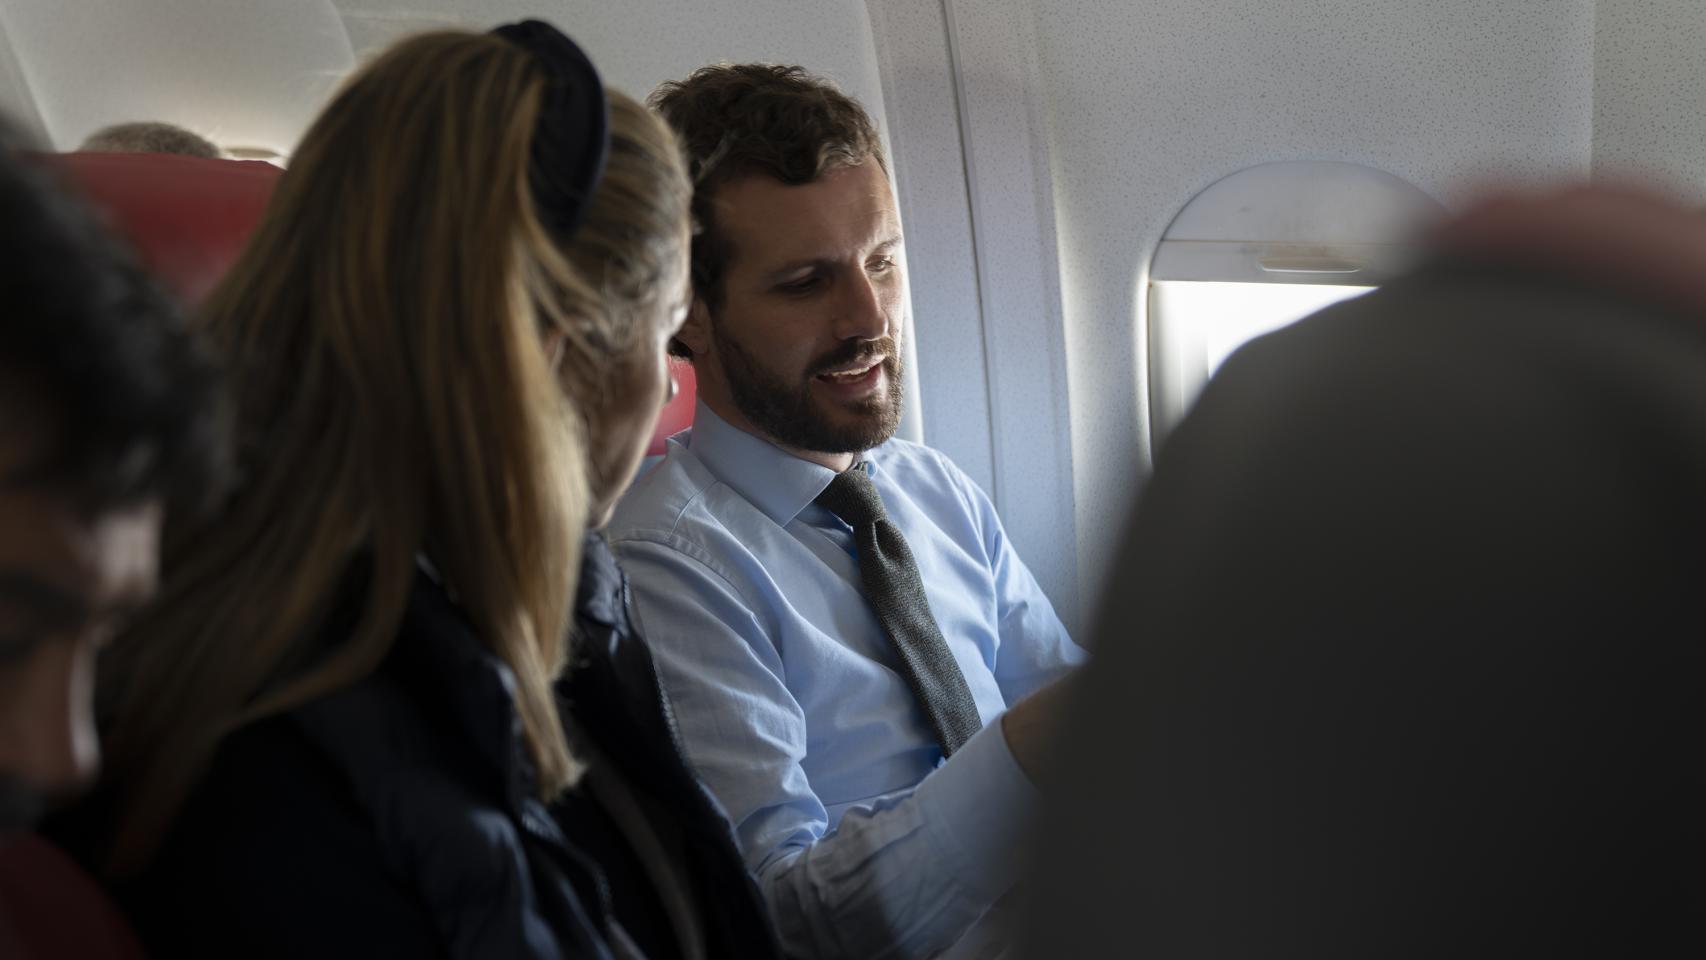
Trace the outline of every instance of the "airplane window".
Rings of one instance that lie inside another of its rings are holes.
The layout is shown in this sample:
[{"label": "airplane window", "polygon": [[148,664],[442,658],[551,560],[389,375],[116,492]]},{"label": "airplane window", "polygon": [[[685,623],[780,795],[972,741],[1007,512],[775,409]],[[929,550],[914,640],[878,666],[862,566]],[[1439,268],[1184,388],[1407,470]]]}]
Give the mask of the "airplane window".
[{"label": "airplane window", "polygon": [[1220,180],[1187,203],[1166,231],[1151,264],[1148,294],[1149,384],[1152,435],[1158,445],[1179,422],[1224,359],[1250,339],[1281,328],[1337,302],[1363,294],[1402,269],[1414,256],[1407,240],[1443,209],[1422,191],[1395,176],[1360,165],[1332,162],[1287,162],[1253,167]]}]

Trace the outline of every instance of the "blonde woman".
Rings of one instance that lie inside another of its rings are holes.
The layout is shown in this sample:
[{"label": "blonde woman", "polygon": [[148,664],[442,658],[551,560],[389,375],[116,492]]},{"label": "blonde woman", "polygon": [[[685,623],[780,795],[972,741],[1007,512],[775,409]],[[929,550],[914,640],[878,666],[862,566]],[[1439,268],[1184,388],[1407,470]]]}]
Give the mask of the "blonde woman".
[{"label": "blonde woman", "polygon": [[648,654],[631,636],[620,578],[596,539],[583,559],[583,537],[632,476],[669,383],[664,356],[685,298],[689,187],[673,136],[630,98],[605,92],[581,50],[553,28],[531,20],[486,34],[438,33],[405,40],[357,74],[304,137],[247,252],[212,298],[204,317],[237,380],[243,486],[215,523],[169,532],[162,600],[117,646],[102,698],[110,763],[98,856],[147,944],[161,956],[215,951],[228,956],[683,957],[772,955],[772,939],[726,823],[682,763]]}]

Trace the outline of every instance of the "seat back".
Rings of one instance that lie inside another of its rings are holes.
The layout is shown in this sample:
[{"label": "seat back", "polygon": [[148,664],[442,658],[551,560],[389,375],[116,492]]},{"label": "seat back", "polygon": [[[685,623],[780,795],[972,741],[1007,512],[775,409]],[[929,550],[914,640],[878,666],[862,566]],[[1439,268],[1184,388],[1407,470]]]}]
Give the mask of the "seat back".
[{"label": "seat back", "polygon": [[282,170],[268,163],[155,154],[70,153],[53,156],[52,163],[104,213],[116,231],[128,238],[157,277],[191,306],[199,304],[233,264],[261,217]]}]

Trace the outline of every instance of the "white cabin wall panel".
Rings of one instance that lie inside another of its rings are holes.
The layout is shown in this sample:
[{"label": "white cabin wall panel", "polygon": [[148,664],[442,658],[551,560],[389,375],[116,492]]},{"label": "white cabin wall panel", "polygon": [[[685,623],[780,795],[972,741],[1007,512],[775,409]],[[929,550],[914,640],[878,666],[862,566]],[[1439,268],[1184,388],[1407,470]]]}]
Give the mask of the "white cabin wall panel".
[{"label": "white cabin wall panel", "polygon": [[948,49],[946,16],[941,4],[916,0],[868,0],[892,140],[887,144],[904,216],[912,311],[911,340],[928,363],[917,366],[921,396],[908,402],[923,409],[923,441],[946,454],[991,496],[996,495],[984,339],[973,232],[966,186],[955,80]]},{"label": "white cabin wall panel", "polygon": [[1198,191],[1224,175],[1263,161],[1330,158],[1361,163],[1397,174],[1448,203],[1489,182],[1534,183],[1586,175],[1591,147],[1594,9],[1591,0],[1532,3],[1515,0],[1286,0],[1146,0],[1077,0],[1071,4],[1032,0],[1046,97],[1071,400],[1073,479],[1081,595],[1092,605],[1128,508],[1148,469],[1147,386],[1142,364],[1147,261],[1170,218]]},{"label": "white cabin wall panel", "polygon": [[1598,0],[1595,39],[1595,67],[1593,165],[1595,177],[1644,181],[1692,203],[1706,202],[1706,4],[1695,0]]},{"label": "white cabin wall panel", "polygon": [[1072,483],[1072,445],[1075,431],[1067,396],[1066,338],[1061,316],[1046,110],[1027,0],[948,0],[944,3],[957,73],[968,189],[974,228],[983,317],[995,476],[994,498],[1007,534],[1070,630],[1077,632],[1082,624]]}]

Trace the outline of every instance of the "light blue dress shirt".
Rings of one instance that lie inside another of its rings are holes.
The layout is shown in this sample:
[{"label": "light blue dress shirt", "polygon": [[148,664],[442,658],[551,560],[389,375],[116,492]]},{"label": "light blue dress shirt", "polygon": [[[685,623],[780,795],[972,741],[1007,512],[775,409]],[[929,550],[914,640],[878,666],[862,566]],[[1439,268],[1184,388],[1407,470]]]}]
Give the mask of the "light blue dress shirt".
[{"label": "light blue dress shirt", "polygon": [[946,762],[887,637],[862,594],[852,529],[813,501],[835,474],[728,424],[701,403],[693,428],[670,440],[666,457],[626,494],[607,532],[631,582],[635,613],[657,660],[689,759],[732,818],[745,855],[772,905],[788,953],[816,957],[926,956],[952,946],[1015,882],[1015,851],[1035,796],[994,720],[1010,705],[1060,676],[1085,657],[1008,541],[989,499],[943,455],[920,445],[894,439],[864,454],[864,466],[915,556],[932,612],[964,675],[986,726]]}]

